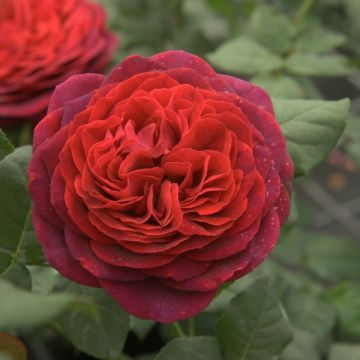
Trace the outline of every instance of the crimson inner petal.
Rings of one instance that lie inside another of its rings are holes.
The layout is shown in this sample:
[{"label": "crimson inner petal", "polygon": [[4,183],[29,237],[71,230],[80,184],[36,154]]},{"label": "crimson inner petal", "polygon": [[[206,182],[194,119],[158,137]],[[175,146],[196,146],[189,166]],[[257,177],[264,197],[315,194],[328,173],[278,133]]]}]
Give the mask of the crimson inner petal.
[{"label": "crimson inner petal", "polygon": [[[259,184],[260,175],[256,169],[256,162],[252,148],[257,139],[249,121],[231,98],[205,89],[197,89],[190,85],[179,84],[174,80],[167,80],[168,75],[158,75],[168,86],[164,88],[157,89],[160,80],[151,73],[142,86],[136,75],[133,93],[125,97],[124,83],[112,86],[102,96],[94,95],[89,107],[77,116],[70,126],[70,135],[60,157],[69,161],[60,165],[67,189],[68,206],[80,206],[86,214],[86,224],[82,224],[81,230],[94,241],[104,244],[113,244],[140,253],[153,252],[156,248],[173,253],[198,236],[211,242],[226,233],[234,226],[240,231],[253,224],[257,216],[256,210],[265,200],[265,192]],[[256,201],[255,209],[248,204],[248,195]],[[69,210],[75,224],[74,211]],[[101,237],[92,235],[101,233]]]}]

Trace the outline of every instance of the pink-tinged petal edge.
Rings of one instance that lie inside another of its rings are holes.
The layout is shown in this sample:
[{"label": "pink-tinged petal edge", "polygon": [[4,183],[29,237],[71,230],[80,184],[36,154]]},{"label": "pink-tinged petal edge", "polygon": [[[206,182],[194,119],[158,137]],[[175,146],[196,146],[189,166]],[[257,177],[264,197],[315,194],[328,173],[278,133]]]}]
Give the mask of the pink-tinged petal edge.
[{"label": "pink-tinged petal edge", "polygon": [[50,100],[48,110],[49,113],[64,106],[66,102],[77,98],[87,94],[99,87],[105,76],[98,74],[81,74],[72,76],[68,79],[56,87]]},{"label": "pink-tinged petal edge", "polygon": [[249,82],[229,75],[222,74],[218,76],[227,82],[235,91],[239,96],[249,101],[262,108],[273,115],[274,113],[272,102],[268,94],[260,87]]},{"label": "pink-tinged petal edge", "polygon": [[100,285],[109,292],[122,307],[130,313],[142,319],[152,319],[164,323],[170,323],[179,320],[185,319],[194,316],[205,308],[214,297],[216,290],[206,292],[182,291],[169,287],[154,279],[144,279],[146,280],[135,282],[116,282],[105,280],[100,280]]}]

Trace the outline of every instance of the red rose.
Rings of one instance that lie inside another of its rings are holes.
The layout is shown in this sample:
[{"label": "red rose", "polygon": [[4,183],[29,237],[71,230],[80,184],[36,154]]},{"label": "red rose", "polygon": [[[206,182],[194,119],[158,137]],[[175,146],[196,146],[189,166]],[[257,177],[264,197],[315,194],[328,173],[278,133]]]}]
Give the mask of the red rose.
[{"label": "red rose", "polygon": [[34,152],[29,171],[30,189],[34,203],[33,220],[35,228],[49,262],[65,276],[79,283],[104,288],[129,312],[141,318],[149,318],[165,323],[193,316],[207,306],[222,283],[242,277],[263,261],[277,241],[280,226],[288,216],[292,166],[280,128],[274,117],[271,101],[263,90],[247,82],[230,76],[216,74],[208,64],[196,56],[180,51],[169,51],[146,58],[131,56],[115,67],[107,77],[93,74],[74,76],[56,88],[51,100],[48,114],[35,129]]},{"label": "red rose", "polygon": [[45,113],[54,86],[66,80],[69,76],[83,72],[100,72],[108,63],[116,43],[115,37],[105,29],[105,13],[101,6],[90,3],[85,0],[1,0],[0,21],[0,126],[8,125],[23,119],[39,120]]}]

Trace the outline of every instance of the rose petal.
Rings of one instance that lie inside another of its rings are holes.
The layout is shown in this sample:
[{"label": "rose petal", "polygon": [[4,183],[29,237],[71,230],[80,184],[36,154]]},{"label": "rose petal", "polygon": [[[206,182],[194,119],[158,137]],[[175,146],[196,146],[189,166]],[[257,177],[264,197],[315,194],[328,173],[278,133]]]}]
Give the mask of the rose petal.
[{"label": "rose petal", "polygon": [[217,76],[215,72],[209,64],[199,57],[195,55],[182,51],[167,51],[153,55],[149,59],[154,60],[164,65],[167,69],[187,67],[196,70],[200,74],[206,77],[212,77]]},{"label": "rose petal", "polygon": [[194,316],[206,307],[214,297],[216,291],[201,292],[187,291],[180,291],[167,286],[154,279],[147,279],[143,281],[133,282],[114,282],[106,280],[100,280],[101,286],[106,289],[125,310],[139,318],[144,319],[150,319],[164,323],[169,323]]},{"label": "rose petal", "polygon": [[80,97],[89,93],[94,90],[98,88],[103,80],[104,80],[104,76],[99,74],[82,74],[73,76],[56,87],[51,98],[49,103],[48,112],[51,112],[64,106],[66,102]]},{"label": "rose petal", "polygon": [[262,88],[247,81],[228,75],[219,75],[219,77],[227,82],[235,91],[238,95],[247,100],[262,108],[271,114],[274,115],[273,107],[272,102],[269,96]]},{"label": "rose petal", "polygon": [[63,230],[58,229],[55,227],[50,225],[47,220],[41,216],[35,207],[32,214],[33,224],[39,240],[42,245],[45,255],[50,264],[56,268],[62,275],[78,283],[89,286],[99,287],[99,283],[96,278],[80,266],[79,262],[72,257],[66,245],[64,238]]}]

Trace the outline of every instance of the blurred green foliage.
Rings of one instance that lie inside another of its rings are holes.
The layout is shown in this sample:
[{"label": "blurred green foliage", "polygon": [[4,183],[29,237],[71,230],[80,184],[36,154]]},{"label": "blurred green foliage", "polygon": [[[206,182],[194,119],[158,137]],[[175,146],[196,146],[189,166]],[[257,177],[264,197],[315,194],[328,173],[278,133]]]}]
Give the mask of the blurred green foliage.
[{"label": "blurred green foliage", "polygon": [[[26,339],[34,339],[46,347],[50,332],[56,339],[65,338],[83,352],[101,359],[132,359],[123,353],[128,331],[142,342],[155,327],[162,341],[169,342],[157,355],[145,354],[141,359],[171,359],[316,360],[359,360],[360,353],[360,246],[353,240],[310,230],[308,209],[294,205],[290,218],[273,253],[261,267],[241,280],[224,285],[208,309],[193,320],[180,322],[181,330],[191,337],[173,339],[175,334],[171,327],[129,317],[101,290],[94,290],[72,284],[47,265],[30,221],[31,206],[26,187],[26,165],[32,151],[28,146],[15,149],[4,133],[0,131],[0,328]],[[337,141],[343,129],[348,103],[340,102],[306,101],[306,99],[323,99],[326,95],[317,81],[329,77],[350,82],[360,68],[360,0],[96,0],[107,8],[110,28],[119,36],[119,47],[113,58],[112,66],[131,54],[148,55],[169,49],[183,49],[204,57],[218,70],[249,79],[266,89],[274,99],[275,108],[295,161],[298,176],[307,173],[325,157]],[[360,117],[354,110],[341,142],[341,147],[360,167]],[[22,129],[11,129],[6,132],[18,146],[30,141],[29,126]]]}]

